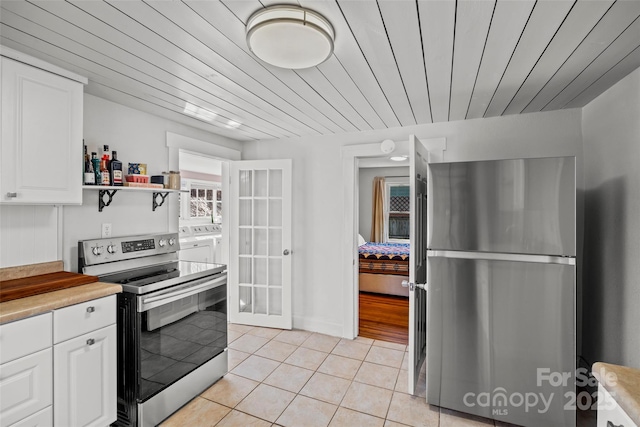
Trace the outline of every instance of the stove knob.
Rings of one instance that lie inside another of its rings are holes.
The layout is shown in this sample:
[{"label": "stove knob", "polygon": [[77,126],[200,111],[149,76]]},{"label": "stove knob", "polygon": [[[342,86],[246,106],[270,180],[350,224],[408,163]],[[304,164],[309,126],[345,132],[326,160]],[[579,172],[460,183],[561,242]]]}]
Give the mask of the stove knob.
[{"label": "stove knob", "polygon": [[169,245],[172,246],[174,245],[176,241],[175,238],[170,238],[169,241]]},{"label": "stove knob", "polygon": [[92,253],[96,256],[98,256],[102,254],[102,247],[99,247],[97,246],[92,248]]},{"label": "stove knob", "polygon": [[114,254],[116,251],[116,246],[111,244],[107,246],[107,252],[111,254]]},{"label": "stove knob", "polygon": [[158,243],[160,247],[164,247],[166,244],[167,243],[165,239],[160,239]]}]

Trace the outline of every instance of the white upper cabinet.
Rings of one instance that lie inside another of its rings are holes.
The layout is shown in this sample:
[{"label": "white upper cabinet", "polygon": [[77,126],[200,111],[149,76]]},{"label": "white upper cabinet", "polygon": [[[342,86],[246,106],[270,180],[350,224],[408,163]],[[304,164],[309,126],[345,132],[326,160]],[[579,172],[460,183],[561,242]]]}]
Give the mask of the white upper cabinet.
[{"label": "white upper cabinet", "polygon": [[[29,57],[18,55],[18,61],[5,56],[1,57],[2,126],[0,146],[0,204],[82,204],[83,149],[82,142],[83,110],[83,85],[87,79],[73,80],[68,72],[55,74],[44,69],[58,70],[54,67]],[[3,48],[3,56],[8,50]],[[28,65],[27,61],[37,66]]]}]

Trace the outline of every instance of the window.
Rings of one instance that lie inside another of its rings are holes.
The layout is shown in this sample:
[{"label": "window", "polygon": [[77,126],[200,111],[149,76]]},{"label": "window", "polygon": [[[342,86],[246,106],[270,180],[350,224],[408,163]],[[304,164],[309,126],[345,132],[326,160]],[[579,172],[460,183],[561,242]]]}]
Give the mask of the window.
[{"label": "window", "polygon": [[387,178],[385,186],[385,226],[386,240],[390,242],[408,242],[410,229],[410,187],[408,182],[408,178]]},{"label": "window", "polygon": [[188,197],[186,193],[181,193],[180,197],[181,211],[181,220],[193,220],[199,222],[211,222],[220,223],[222,218],[222,201],[220,183],[194,180],[182,179],[182,189],[188,191]]}]

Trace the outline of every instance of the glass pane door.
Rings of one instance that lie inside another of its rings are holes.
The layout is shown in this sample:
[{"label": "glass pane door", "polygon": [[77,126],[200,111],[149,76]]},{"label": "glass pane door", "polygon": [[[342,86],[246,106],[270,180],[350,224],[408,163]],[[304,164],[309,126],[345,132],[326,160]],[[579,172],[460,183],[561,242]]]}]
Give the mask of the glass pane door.
[{"label": "glass pane door", "polygon": [[[233,287],[237,277],[237,289],[232,288],[230,317],[233,322],[285,328],[291,328],[290,289],[290,212],[291,201],[290,160],[282,161],[236,162],[232,165],[231,191],[233,196],[237,187],[237,216],[233,215],[237,220],[237,228],[231,227],[231,254],[229,274],[230,287]],[[237,258],[233,256],[237,247]],[[234,178],[238,184],[234,188]],[[237,237],[237,246],[233,242]],[[236,291],[237,298],[233,298]]]}]

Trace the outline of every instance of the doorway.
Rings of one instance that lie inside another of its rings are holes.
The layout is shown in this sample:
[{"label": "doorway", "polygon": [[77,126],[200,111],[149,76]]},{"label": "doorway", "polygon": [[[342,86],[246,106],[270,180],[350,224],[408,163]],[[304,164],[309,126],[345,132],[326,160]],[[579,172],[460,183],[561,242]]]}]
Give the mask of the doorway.
[{"label": "doorway", "polygon": [[[358,251],[358,196],[358,164],[362,159],[382,157],[381,142],[376,143],[347,145],[342,147],[343,164],[342,165],[344,179],[343,195],[345,218],[344,238],[341,243],[344,256],[341,267],[344,286],[342,297],[344,301],[343,336],[350,339],[357,337],[359,333],[358,327],[359,317]],[[422,142],[429,151],[429,161],[434,162],[443,161],[446,148],[446,137],[422,140]],[[394,154],[409,155],[409,138],[404,140],[395,141],[395,147]]]},{"label": "doorway", "polygon": [[408,268],[410,252],[409,239],[409,170],[408,159],[404,156],[396,156],[393,161],[387,156],[358,159],[358,186],[358,273],[356,277],[358,291],[358,335],[362,337],[387,341],[408,345],[408,317],[409,311],[408,288],[401,285],[402,281],[408,281]]},{"label": "doorway", "polygon": [[181,188],[184,192],[180,193],[179,202],[180,206],[179,215],[179,231],[180,249],[179,254],[180,260],[213,263],[222,263],[222,231],[223,227],[222,202],[222,160],[183,150],[179,150],[179,167],[181,178]]}]

